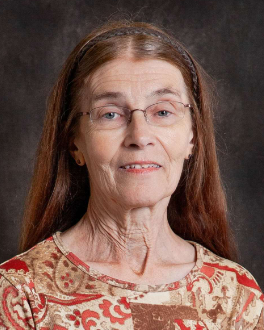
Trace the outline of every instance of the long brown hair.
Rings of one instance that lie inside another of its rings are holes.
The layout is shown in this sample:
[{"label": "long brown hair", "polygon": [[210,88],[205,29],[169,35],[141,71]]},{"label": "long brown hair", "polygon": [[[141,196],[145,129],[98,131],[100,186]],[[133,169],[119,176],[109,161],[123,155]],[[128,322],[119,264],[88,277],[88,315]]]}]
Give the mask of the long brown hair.
[{"label": "long brown hair", "polygon": [[106,24],[93,32],[80,42],[69,56],[50,97],[42,137],[39,145],[32,184],[28,197],[25,209],[20,249],[25,251],[58,230],[66,230],[79,221],[87,209],[87,205],[90,195],[88,173],[86,168],[77,166],[69,152],[69,143],[75,132],[78,124],[74,116],[78,110],[80,96],[84,81],[87,77],[105,63],[117,58],[129,49],[134,59],[161,59],[176,65],[182,73],[193,108],[192,115],[194,138],[193,157],[185,163],[183,172],[177,188],[171,198],[168,208],[168,220],[175,233],[183,238],[200,243],[222,257],[234,259],[236,255],[236,250],[233,238],[228,225],[226,201],[221,182],[216,152],[212,115],[212,99],[207,76],[195,60],[189,55],[195,67],[198,80],[199,94],[198,99],[193,92],[193,81],[189,66],[175,47],[161,39],[154,36],[144,34],[140,35],[118,36],[97,42],[94,46],[85,53],[73,74],[73,69],[76,64],[76,59],[79,53],[88,42],[97,36],[108,31],[123,27],[146,28],[161,32],[171,38],[163,31],[152,25],[145,23],[121,21]]}]

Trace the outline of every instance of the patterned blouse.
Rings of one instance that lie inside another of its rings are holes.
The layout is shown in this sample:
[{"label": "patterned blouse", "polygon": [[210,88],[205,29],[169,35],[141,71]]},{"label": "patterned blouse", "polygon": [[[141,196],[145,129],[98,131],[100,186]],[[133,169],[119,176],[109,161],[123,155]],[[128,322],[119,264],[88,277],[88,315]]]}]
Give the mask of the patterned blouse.
[{"label": "patterned blouse", "polygon": [[0,266],[0,329],[17,329],[64,330],[68,329],[113,330],[123,329],[130,330],[205,330],[234,329],[239,330],[264,329],[264,297],[258,285],[250,273],[241,266],[231,261],[221,258],[199,244],[192,242],[196,249],[197,259],[196,264],[189,274],[179,281],[173,283],[161,285],[140,285],[123,281],[104,275],[93,269],[83,262],[75,255],[64,248],[60,238],[60,233],[56,233],[54,236],[40,243],[28,251],[11,259]]}]

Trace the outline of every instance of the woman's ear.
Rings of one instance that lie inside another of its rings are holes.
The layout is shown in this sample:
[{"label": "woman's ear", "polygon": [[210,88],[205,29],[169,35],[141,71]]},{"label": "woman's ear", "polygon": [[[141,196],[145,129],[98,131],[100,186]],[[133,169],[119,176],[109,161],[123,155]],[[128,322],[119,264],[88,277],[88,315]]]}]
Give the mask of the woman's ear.
[{"label": "woman's ear", "polygon": [[186,149],[185,159],[190,159],[191,155],[192,157],[193,152],[194,142],[194,137],[193,132],[192,130],[190,135],[189,142],[189,143]]},{"label": "woman's ear", "polygon": [[74,137],[70,140],[69,147],[69,151],[71,155],[74,159],[76,161],[77,165],[81,166],[85,165],[85,159],[82,152],[81,151],[77,141],[76,137]]}]

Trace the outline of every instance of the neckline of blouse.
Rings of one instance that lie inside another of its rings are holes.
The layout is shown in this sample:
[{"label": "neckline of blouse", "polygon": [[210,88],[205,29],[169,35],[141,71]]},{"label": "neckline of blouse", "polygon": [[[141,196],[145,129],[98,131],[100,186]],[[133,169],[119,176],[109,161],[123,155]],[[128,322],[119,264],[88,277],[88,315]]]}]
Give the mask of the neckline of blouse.
[{"label": "neckline of blouse", "polygon": [[190,286],[193,281],[198,277],[200,270],[203,265],[202,254],[202,249],[204,249],[201,245],[197,243],[192,241],[187,241],[195,247],[196,251],[196,261],[194,266],[188,274],[183,278],[177,281],[170,283],[154,285],[146,284],[139,284],[117,279],[107,275],[101,273],[95,269],[91,267],[86,263],[79,259],[75,254],[68,250],[63,244],[61,237],[61,233],[62,232],[58,231],[53,234],[53,239],[55,244],[62,254],[75,266],[82,271],[95,279],[100,281],[108,285],[121,288],[122,289],[140,292],[144,293],[151,292],[163,292],[168,291],[177,290],[185,286]]}]

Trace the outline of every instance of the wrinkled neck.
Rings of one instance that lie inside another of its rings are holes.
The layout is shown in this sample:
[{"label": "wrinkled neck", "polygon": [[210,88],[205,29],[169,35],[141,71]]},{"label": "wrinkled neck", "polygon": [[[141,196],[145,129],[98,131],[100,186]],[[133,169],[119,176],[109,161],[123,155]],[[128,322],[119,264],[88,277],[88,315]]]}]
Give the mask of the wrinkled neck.
[{"label": "wrinkled neck", "polygon": [[182,278],[191,270],[194,265],[195,259],[195,250],[193,246],[172,232],[167,220],[166,214],[167,206],[165,202],[157,207],[126,210],[116,206],[113,213],[111,205],[107,206],[100,202],[93,203],[93,199],[91,199],[86,213],[80,221],[73,227],[62,234],[62,240],[67,249],[93,268],[102,273],[112,277],[136,283],[151,283],[155,284],[168,283]]},{"label": "wrinkled neck", "polygon": [[103,203],[98,199],[91,198],[86,213],[80,222],[75,226],[76,236],[76,243],[79,251],[83,256],[87,262],[99,262],[103,263],[108,262],[115,264],[120,263],[126,264],[134,273],[139,275],[144,273],[149,263],[158,263],[161,258],[168,255],[168,251],[175,242],[175,236],[168,224],[167,217],[167,200],[161,201],[159,205],[148,207],[133,209],[125,209],[119,206],[112,207]]}]

